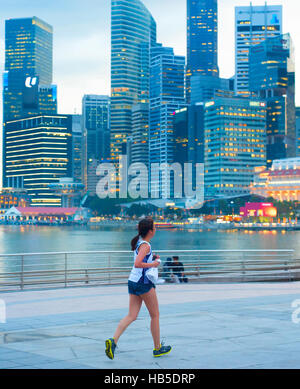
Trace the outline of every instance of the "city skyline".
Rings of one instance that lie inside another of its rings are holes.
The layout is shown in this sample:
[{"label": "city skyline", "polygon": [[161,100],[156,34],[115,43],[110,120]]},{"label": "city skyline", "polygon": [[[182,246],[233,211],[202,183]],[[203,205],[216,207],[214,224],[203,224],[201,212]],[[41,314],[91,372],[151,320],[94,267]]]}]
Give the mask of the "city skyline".
[{"label": "city skyline", "polygon": [[[4,66],[4,28],[5,20],[9,18],[36,16],[41,18],[54,27],[54,83],[58,85],[58,112],[66,114],[77,112],[81,114],[81,101],[84,94],[110,94],[110,2],[88,0],[83,7],[79,0],[66,0],[59,10],[55,5],[57,1],[53,1],[50,7],[44,3],[33,0],[29,4],[22,0],[16,0],[4,5],[0,23],[0,69],[2,73]],[[173,1],[165,0],[162,5],[158,0],[143,0],[144,4],[150,10],[157,22],[158,32],[158,40],[166,46],[173,47],[176,55],[186,55],[186,0]],[[219,0],[219,65],[221,77],[230,77],[234,75],[234,10],[235,6],[249,5],[251,1],[241,0]],[[293,10],[297,0],[267,1],[271,5],[283,5],[283,32],[290,32],[296,49],[296,63],[299,56],[297,49],[300,45],[300,40],[296,33],[297,21]],[[264,1],[253,1],[253,5],[263,5]],[[299,96],[296,91],[296,106],[300,105]],[[72,23],[63,22],[67,14]],[[296,79],[296,90],[299,83]]]}]

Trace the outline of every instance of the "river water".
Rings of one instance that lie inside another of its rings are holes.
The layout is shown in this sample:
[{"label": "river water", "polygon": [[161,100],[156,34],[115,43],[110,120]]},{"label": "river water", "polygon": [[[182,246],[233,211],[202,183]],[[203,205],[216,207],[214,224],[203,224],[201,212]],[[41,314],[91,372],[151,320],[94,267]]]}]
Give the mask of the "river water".
[{"label": "river water", "polygon": [[[111,251],[130,250],[130,242],[136,233],[136,229],[132,226],[116,227],[34,226],[24,226],[0,225],[0,254],[58,252],[91,251]],[[300,231],[279,232],[271,231],[266,232],[217,230],[175,230],[158,230],[152,242],[153,250],[210,250],[260,250],[295,249],[295,258],[300,258]],[[43,266],[43,270],[64,269],[64,259],[63,255],[47,257],[39,256],[26,258],[26,270],[35,270]],[[95,267],[108,261],[108,256],[103,256],[103,262],[100,256],[90,254],[86,256],[72,256],[68,263],[68,268],[80,268],[84,266]],[[0,260],[0,272],[15,272],[20,271],[21,267],[20,257],[15,259],[3,256]],[[121,256],[116,256],[113,262],[118,264],[122,260]],[[132,261],[131,254],[124,260]]]}]

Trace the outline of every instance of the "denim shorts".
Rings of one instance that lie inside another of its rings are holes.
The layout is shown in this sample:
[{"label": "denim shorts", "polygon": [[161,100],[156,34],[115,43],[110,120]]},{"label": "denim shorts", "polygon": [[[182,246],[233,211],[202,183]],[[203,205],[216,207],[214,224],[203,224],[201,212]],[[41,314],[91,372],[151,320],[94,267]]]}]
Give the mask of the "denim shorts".
[{"label": "denim shorts", "polygon": [[142,295],[149,292],[152,288],[155,288],[155,285],[152,283],[151,282],[148,284],[133,282],[129,280],[128,283],[128,290],[129,294],[132,294],[138,296]]}]

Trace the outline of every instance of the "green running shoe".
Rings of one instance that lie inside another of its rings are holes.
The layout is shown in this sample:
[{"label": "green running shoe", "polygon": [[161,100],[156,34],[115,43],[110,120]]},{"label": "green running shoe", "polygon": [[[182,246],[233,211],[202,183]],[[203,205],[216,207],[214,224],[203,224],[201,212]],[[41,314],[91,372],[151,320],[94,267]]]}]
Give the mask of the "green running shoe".
[{"label": "green running shoe", "polygon": [[109,338],[111,339],[107,339],[105,342],[106,349],[105,352],[108,358],[112,359],[113,361],[114,357],[114,353],[116,348],[117,347],[113,338]]},{"label": "green running shoe", "polygon": [[162,343],[161,346],[158,350],[156,349],[153,350],[153,355],[154,357],[158,357],[168,354],[172,349],[172,347],[170,346],[164,346]]}]

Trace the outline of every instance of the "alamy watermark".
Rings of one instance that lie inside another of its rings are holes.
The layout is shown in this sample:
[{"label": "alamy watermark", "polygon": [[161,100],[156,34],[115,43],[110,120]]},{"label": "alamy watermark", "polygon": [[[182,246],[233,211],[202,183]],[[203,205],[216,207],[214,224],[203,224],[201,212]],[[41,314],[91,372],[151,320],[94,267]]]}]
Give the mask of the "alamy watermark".
[{"label": "alamy watermark", "polygon": [[6,304],[4,300],[2,299],[0,299],[0,324],[5,324],[6,322]]},{"label": "alamy watermark", "polygon": [[124,199],[131,198],[135,200],[140,199],[150,199],[154,200],[159,199],[185,199],[186,203],[195,208],[201,208],[204,201],[204,163],[174,163],[170,164],[166,163],[151,163],[149,167],[142,163],[138,163],[128,164],[128,158],[125,154],[119,157],[119,163],[102,163],[97,167],[96,174],[100,179],[96,188],[96,192],[99,198],[119,198]]},{"label": "alamy watermark", "polygon": [[300,322],[300,299],[296,299],[298,300],[294,300],[291,305],[293,309],[294,308],[295,308],[293,312],[292,313],[292,322],[295,324],[299,324]]}]

